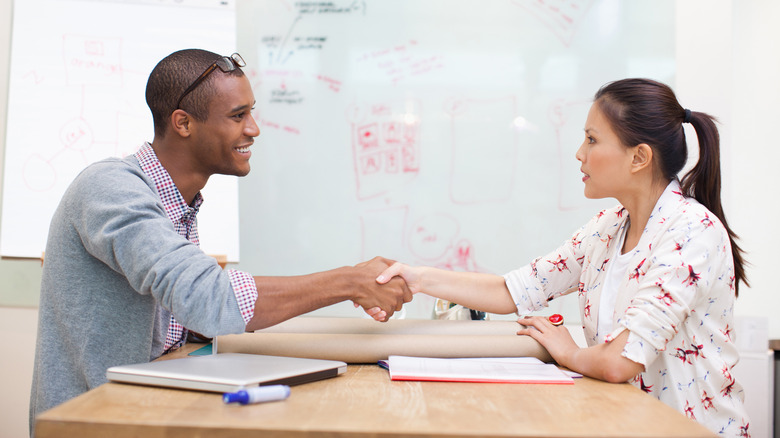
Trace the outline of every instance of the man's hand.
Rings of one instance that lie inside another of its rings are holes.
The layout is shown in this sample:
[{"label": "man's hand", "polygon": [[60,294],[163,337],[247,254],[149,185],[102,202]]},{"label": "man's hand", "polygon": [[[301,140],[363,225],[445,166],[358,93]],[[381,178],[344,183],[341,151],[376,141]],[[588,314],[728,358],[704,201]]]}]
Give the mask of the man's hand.
[{"label": "man's hand", "polygon": [[293,317],[349,299],[361,307],[376,320],[385,321],[397,310],[401,310],[404,303],[411,301],[413,295],[401,277],[395,278],[386,284],[379,284],[375,279],[394,262],[377,256],[376,258],[353,266],[345,266],[326,271],[297,276],[255,276],[254,280],[258,290],[258,294],[252,318],[246,326],[248,332],[272,326]]},{"label": "man's hand", "polygon": [[368,261],[358,264],[353,268],[356,274],[355,288],[353,301],[356,306],[361,306],[370,316],[379,321],[387,321],[395,311],[400,311],[404,303],[412,301],[412,292],[401,277],[395,277],[384,284],[378,284],[376,278],[395,262],[378,256]]}]

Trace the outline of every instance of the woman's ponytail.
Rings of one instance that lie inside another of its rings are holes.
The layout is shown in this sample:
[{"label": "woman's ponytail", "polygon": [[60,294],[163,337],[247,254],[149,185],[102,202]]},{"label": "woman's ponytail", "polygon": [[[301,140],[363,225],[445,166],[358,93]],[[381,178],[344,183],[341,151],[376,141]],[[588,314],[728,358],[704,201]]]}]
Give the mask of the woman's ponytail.
[{"label": "woman's ponytail", "polygon": [[729,226],[726,220],[721,201],[720,143],[718,131],[713,117],[705,113],[691,111],[686,109],[683,122],[691,123],[697,135],[699,146],[699,159],[695,166],[681,178],[681,187],[684,194],[695,199],[717,216],[727,231],[730,240],[735,272],[735,290],[738,295],[740,281],[749,286],[745,272],[745,262],[743,256],[743,251],[736,242],[737,236]]}]

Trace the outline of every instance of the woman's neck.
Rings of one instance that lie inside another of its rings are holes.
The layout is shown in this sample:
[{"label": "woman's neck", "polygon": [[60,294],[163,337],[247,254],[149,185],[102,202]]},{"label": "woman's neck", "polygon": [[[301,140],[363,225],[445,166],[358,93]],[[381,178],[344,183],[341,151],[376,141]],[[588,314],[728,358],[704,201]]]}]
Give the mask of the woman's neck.
[{"label": "woman's neck", "polygon": [[668,184],[652,184],[649,190],[645,189],[631,196],[619,200],[626,209],[629,217],[628,226],[622,250],[622,253],[626,253],[636,247],[642,235],[656,204],[666,188]]}]

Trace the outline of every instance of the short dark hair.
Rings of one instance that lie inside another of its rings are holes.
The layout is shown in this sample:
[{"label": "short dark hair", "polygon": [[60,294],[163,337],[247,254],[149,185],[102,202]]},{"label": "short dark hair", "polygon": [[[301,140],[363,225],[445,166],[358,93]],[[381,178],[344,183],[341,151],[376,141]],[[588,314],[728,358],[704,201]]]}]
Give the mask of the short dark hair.
[{"label": "short dark hair", "polygon": [[[185,49],[173,53],[162,59],[151,72],[146,86],[146,101],[152,113],[155,136],[163,136],[169,122],[169,117],[176,109],[177,101],[183,92],[214,62],[222,56],[202,49]],[[214,78],[220,74],[243,76],[243,72],[239,67],[234,70],[224,74],[219,68],[213,72],[200,84],[181,101],[181,108],[197,120],[202,121],[207,119],[209,114],[209,104],[216,91],[213,85]]]}]

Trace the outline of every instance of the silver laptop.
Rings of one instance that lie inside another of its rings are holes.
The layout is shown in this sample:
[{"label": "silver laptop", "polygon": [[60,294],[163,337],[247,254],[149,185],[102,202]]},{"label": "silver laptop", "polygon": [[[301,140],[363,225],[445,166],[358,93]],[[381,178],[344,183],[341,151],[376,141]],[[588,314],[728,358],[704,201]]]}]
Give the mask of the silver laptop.
[{"label": "silver laptop", "polygon": [[234,353],[223,353],[203,356],[191,357],[112,367],[107,370],[106,375],[109,381],[216,392],[232,392],[256,386],[276,384],[294,385],[337,376],[345,372],[348,364],[339,361]]}]

